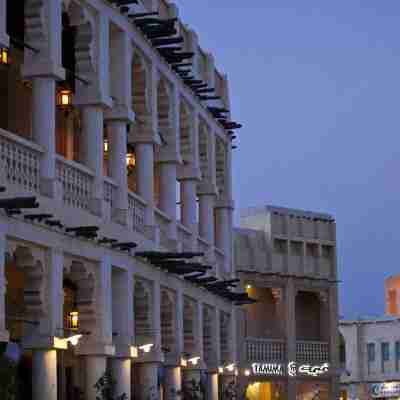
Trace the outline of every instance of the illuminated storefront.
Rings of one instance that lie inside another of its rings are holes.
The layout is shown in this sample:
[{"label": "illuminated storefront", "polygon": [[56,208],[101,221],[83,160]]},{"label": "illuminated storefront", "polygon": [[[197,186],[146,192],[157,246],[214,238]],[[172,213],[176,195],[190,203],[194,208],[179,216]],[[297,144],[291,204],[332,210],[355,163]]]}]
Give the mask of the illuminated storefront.
[{"label": "illuminated storefront", "polygon": [[369,394],[372,399],[400,399],[400,382],[386,382],[382,383],[374,383],[370,385],[369,390]]}]

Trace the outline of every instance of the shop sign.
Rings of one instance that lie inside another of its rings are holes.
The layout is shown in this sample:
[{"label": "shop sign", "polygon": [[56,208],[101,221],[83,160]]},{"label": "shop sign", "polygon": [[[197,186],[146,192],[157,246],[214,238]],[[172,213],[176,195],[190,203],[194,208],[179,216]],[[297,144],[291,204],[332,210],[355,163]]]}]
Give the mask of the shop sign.
[{"label": "shop sign", "polygon": [[370,388],[371,396],[372,398],[391,397],[395,397],[400,396],[400,382],[387,382],[383,383],[378,383],[372,384]]},{"label": "shop sign", "polygon": [[284,369],[285,369],[283,364],[269,363],[253,363],[252,365],[253,373],[257,375],[278,375],[283,376],[285,373]]},{"label": "shop sign", "polygon": [[329,368],[329,364],[325,363],[321,365],[317,365],[305,364],[298,365],[294,362],[290,362],[288,365],[288,375],[294,377],[299,374],[302,375],[306,375],[310,376],[315,377],[322,375],[328,372]]},{"label": "shop sign", "polygon": [[[321,365],[301,364],[292,361],[288,363],[287,368],[287,374],[291,377],[295,377],[298,375],[306,375],[314,377],[320,376],[328,372],[329,368],[329,364],[325,363]],[[286,365],[275,363],[253,363],[252,366],[253,374],[260,375],[278,375],[282,376],[286,374]]]}]

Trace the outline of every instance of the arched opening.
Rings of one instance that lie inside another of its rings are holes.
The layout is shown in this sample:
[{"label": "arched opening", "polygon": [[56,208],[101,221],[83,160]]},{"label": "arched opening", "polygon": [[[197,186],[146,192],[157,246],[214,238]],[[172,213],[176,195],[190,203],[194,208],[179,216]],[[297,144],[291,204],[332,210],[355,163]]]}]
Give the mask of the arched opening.
[{"label": "arched opening", "polygon": [[200,123],[199,130],[199,160],[201,173],[201,177],[202,181],[206,181],[210,179],[209,166],[209,161],[208,138],[208,132],[206,127],[204,123]]},{"label": "arched opening", "polygon": [[183,318],[184,343],[184,353],[194,357],[196,351],[195,330],[195,306],[192,300],[186,298],[184,301]]},{"label": "arched opening", "polygon": [[23,80],[21,73],[21,67],[24,62],[24,51],[31,51],[29,50],[24,50],[25,24],[24,18],[25,10],[25,1],[7,0],[6,31],[10,38],[10,42],[8,63],[4,65],[0,63],[0,128],[27,139],[32,139],[32,88],[30,82]]},{"label": "arched opening", "polygon": [[161,328],[161,341],[162,347],[167,354],[175,353],[176,349],[176,328],[175,307],[175,302],[172,298],[173,294],[163,290],[161,294],[161,308],[160,312]]},{"label": "arched opening", "polygon": [[312,292],[298,291],[296,298],[295,312],[296,318],[296,339],[302,341],[321,341],[321,311],[320,300],[318,294]]},{"label": "arched opening", "polygon": [[210,363],[213,359],[213,317],[212,310],[209,306],[204,306],[203,313],[203,346],[205,362]]},{"label": "arched opening", "polygon": [[222,364],[228,363],[230,360],[230,315],[224,312],[220,312],[220,344],[221,352],[220,356]]},{"label": "arched opening", "polygon": [[146,284],[142,282],[137,281],[135,284],[134,293],[134,315],[135,337],[135,343],[138,345],[142,345],[152,343],[151,321],[151,317],[150,298],[149,291]]}]

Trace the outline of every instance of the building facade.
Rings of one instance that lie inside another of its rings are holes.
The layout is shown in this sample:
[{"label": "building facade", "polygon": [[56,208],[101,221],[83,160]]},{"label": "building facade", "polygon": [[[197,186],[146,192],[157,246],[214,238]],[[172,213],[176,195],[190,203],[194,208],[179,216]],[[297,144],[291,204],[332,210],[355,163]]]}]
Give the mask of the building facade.
[{"label": "building facade", "polygon": [[[188,382],[196,381],[206,399],[218,399],[218,379],[236,372],[236,312],[247,296],[231,294],[225,283],[236,276],[232,267],[232,130],[238,125],[230,121],[228,81],[215,67],[213,56],[200,49],[196,33],[179,20],[177,7],[164,0],[119,1],[91,0],[0,0],[0,341],[9,343],[7,350],[20,360],[23,398],[38,400],[95,400],[95,384],[110,364],[116,379],[116,394],[125,394],[131,399],[175,398]],[[179,49],[165,49],[171,43],[179,43]]]},{"label": "building facade", "polygon": [[341,379],[342,391],[344,400],[368,399],[400,399],[400,331],[399,298],[400,276],[393,276],[385,279],[385,316],[377,318],[361,318],[357,320],[340,320],[340,332],[342,336],[343,350],[343,365]]},{"label": "building facade", "polygon": [[241,216],[241,228],[235,231],[234,254],[237,271],[242,286],[257,303],[247,305],[238,312],[239,329],[237,335],[241,391],[251,400],[288,399],[308,400],[317,399],[339,399],[338,329],[336,250],[335,222],[330,215],[285,208],[267,206],[246,210]]}]

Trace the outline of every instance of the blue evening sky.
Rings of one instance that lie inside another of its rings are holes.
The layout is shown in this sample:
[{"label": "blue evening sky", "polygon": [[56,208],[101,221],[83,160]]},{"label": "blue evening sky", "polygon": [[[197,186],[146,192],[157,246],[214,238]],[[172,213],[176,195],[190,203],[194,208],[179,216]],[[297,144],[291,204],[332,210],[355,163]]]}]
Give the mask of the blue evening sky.
[{"label": "blue evening sky", "polygon": [[341,315],[351,317],[384,313],[383,283],[385,277],[400,272],[398,261],[399,241],[400,165],[400,2],[393,0],[174,0],[180,9],[180,17],[197,31],[203,48],[214,53],[218,67],[229,75],[233,117],[245,126],[239,133],[238,148],[234,153],[234,190],[236,205],[236,221],[241,208],[257,205],[270,204],[332,213],[337,218],[338,257]]}]

